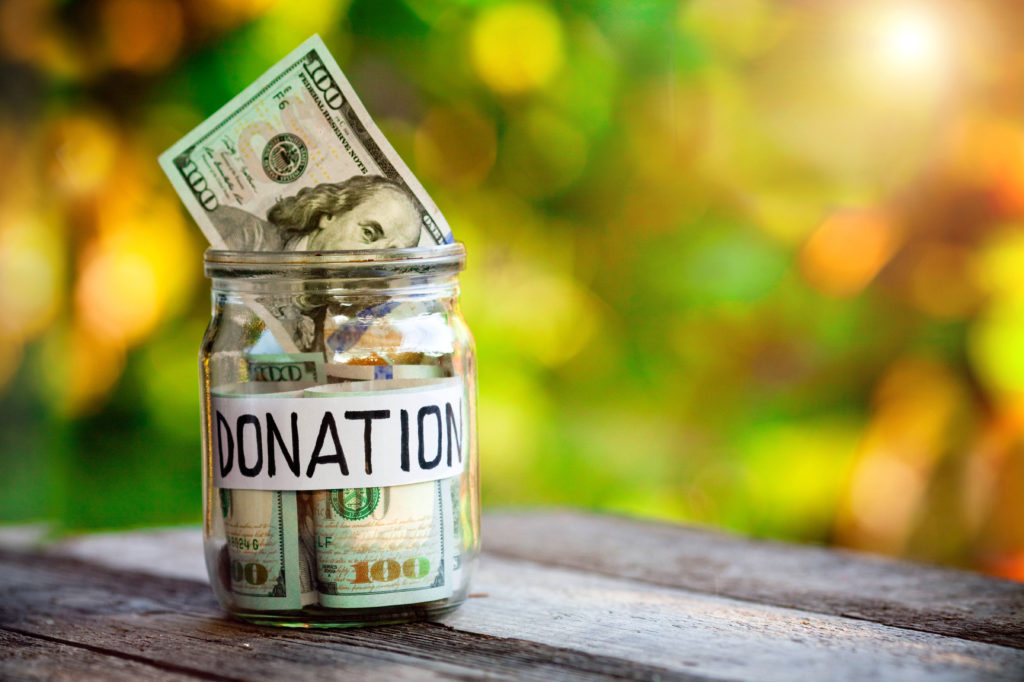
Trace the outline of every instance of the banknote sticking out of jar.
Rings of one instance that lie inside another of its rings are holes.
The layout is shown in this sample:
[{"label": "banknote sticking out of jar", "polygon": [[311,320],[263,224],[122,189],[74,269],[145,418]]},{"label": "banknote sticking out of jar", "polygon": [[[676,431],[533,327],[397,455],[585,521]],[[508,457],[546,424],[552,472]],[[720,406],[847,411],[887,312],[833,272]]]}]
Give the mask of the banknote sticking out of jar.
[{"label": "banknote sticking out of jar", "polygon": [[206,251],[206,273],[212,282],[212,317],[200,353],[205,558],[210,579],[222,607],[234,617],[254,623],[301,627],[342,627],[433,618],[454,609],[465,599],[479,549],[479,505],[476,426],[476,372],[473,340],[458,307],[458,277],[466,255],[461,243],[441,247],[309,253]]}]

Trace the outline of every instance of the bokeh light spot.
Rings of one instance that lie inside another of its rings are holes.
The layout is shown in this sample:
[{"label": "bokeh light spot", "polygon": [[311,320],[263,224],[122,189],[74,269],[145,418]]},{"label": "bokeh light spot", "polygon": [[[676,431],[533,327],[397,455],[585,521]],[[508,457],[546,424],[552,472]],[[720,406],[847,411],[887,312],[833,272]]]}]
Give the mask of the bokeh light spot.
[{"label": "bokeh light spot", "polygon": [[184,30],[184,22],[181,5],[173,0],[108,0],[103,4],[102,19],[106,33],[106,43],[113,66],[144,72],[156,71],[167,65],[176,55],[180,48]]},{"label": "bokeh light spot", "polygon": [[934,16],[918,8],[913,9],[905,8],[886,18],[880,27],[880,46],[887,61],[893,66],[910,70],[930,69],[940,61],[943,51],[944,37]]},{"label": "bokeh light spot", "polygon": [[880,212],[851,210],[838,212],[827,218],[805,245],[801,253],[801,263],[804,275],[809,282],[824,293],[838,297],[852,296],[861,291],[874,277],[891,256],[897,245],[897,234],[892,220]]},{"label": "bokeh light spot", "polygon": [[563,62],[563,42],[561,22],[556,14],[547,6],[531,2],[511,2],[488,8],[482,11],[473,24],[471,39],[471,56],[473,65],[480,78],[496,92],[508,95],[520,94],[546,85],[559,70]]},{"label": "bokeh light spot", "polygon": [[[478,338],[490,337],[503,348],[515,349],[515,355],[529,358],[534,363],[548,367],[560,366],[576,356],[594,337],[600,326],[599,306],[593,295],[570,278],[520,254],[502,254],[493,251],[481,255],[481,260],[488,263],[465,286],[464,305]],[[483,292],[502,292],[499,296]]]},{"label": "bokeh light spot", "polygon": [[1024,395],[1024,311],[1024,301],[1012,299],[992,302],[989,307],[971,327],[968,346],[970,360],[984,385],[1006,401]]},{"label": "bokeh light spot", "polygon": [[118,131],[107,117],[84,111],[56,121],[52,131],[53,152],[56,163],[54,174],[59,183],[71,194],[86,194],[94,191],[105,182],[114,169],[120,145]]},{"label": "bokeh light spot", "polygon": [[22,340],[28,340],[42,332],[55,316],[62,296],[64,254],[60,238],[51,227],[36,218],[0,216],[0,238],[0,305],[5,327]]},{"label": "bokeh light spot", "polygon": [[131,347],[149,335],[160,321],[187,303],[188,295],[195,283],[194,263],[197,256],[190,247],[180,215],[168,198],[149,195],[137,210],[105,225],[97,238],[83,254],[75,295],[76,310],[83,325],[93,334],[126,347]]},{"label": "bokeh light spot", "polygon": [[975,255],[971,274],[981,289],[998,301],[1005,302],[1011,300],[1024,301],[1024,279],[1020,274],[1024,269],[1024,231],[1019,224],[999,228],[988,238]]},{"label": "bokeh light spot", "polygon": [[874,395],[874,408],[850,482],[846,509],[839,522],[838,535],[843,544],[868,550],[892,553],[903,550],[924,504],[928,485],[935,467],[949,445],[952,431],[963,411],[965,392],[957,378],[945,364],[930,358],[910,357],[895,362],[880,381]]},{"label": "bokeh light spot", "polygon": [[127,244],[104,244],[86,259],[76,293],[78,305],[84,322],[98,334],[115,341],[127,344],[139,341],[152,330],[158,318],[157,301],[157,280],[151,263],[140,253]]}]

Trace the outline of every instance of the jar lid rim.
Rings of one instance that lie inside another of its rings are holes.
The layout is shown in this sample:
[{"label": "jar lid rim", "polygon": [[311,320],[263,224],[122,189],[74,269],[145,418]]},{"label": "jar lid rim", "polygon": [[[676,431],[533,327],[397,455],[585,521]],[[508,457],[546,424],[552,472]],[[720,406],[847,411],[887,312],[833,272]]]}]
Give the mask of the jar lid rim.
[{"label": "jar lid rim", "polygon": [[204,260],[207,265],[229,266],[233,265],[312,266],[337,265],[354,265],[380,263],[396,264],[438,265],[464,262],[466,252],[464,243],[454,242],[449,244],[424,247],[327,251],[238,251],[209,248],[204,252]]}]

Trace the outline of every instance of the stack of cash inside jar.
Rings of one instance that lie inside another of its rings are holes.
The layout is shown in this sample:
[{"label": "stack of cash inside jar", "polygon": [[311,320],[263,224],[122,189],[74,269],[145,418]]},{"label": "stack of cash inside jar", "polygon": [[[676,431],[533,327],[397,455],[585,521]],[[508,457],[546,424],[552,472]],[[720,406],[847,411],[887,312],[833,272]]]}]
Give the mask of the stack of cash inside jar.
[{"label": "stack of cash inside jar", "polygon": [[[452,242],[452,232],[432,201],[377,128],[321,40],[315,35],[161,156],[161,166],[214,249],[236,251],[324,251],[438,246]],[[225,538],[215,558],[221,585],[238,608],[258,611],[300,609],[304,607],[357,608],[420,603],[446,598],[459,589],[465,488],[449,453],[450,477],[400,485],[322,489],[274,489],[262,483],[240,488],[239,469],[256,465],[243,459],[243,443],[255,433],[272,450],[276,442],[282,455],[264,464],[298,470],[298,453],[289,450],[288,420],[247,423],[248,415],[225,417],[219,411],[209,427],[215,453],[211,534]],[[461,376],[436,310],[426,303],[367,297],[358,300],[286,302],[270,298],[250,304],[249,341],[235,358],[234,382],[210,386],[210,396],[226,405],[287,398],[413,394],[424,389],[446,391]],[[464,404],[436,410],[438,442],[444,432],[462,461]],[[369,440],[377,412],[355,412],[365,422],[367,446],[366,474],[370,473]],[[333,425],[319,429],[316,453],[324,440],[337,435]],[[325,466],[330,457],[315,454],[303,467]],[[406,412],[402,411],[402,433],[407,435]],[[361,462],[330,462],[340,467]]]}]

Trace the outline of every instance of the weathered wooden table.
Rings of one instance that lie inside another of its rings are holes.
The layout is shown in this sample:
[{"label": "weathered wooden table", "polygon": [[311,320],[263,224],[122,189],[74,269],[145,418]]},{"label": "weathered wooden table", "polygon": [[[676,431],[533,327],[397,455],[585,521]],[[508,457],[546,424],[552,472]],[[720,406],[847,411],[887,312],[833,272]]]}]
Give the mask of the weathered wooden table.
[{"label": "weathered wooden table", "polygon": [[544,680],[581,678],[791,680],[979,679],[1024,680],[1024,585],[956,571],[821,549],[742,539],[712,531],[569,512],[542,512],[485,516],[483,555],[471,597],[460,610],[438,622],[335,631],[276,630],[226,620],[206,583],[198,530],[173,530],[84,537],[39,551],[0,549],[0,679],[154,679],[165,680],[304,679],[507,678]]}]

